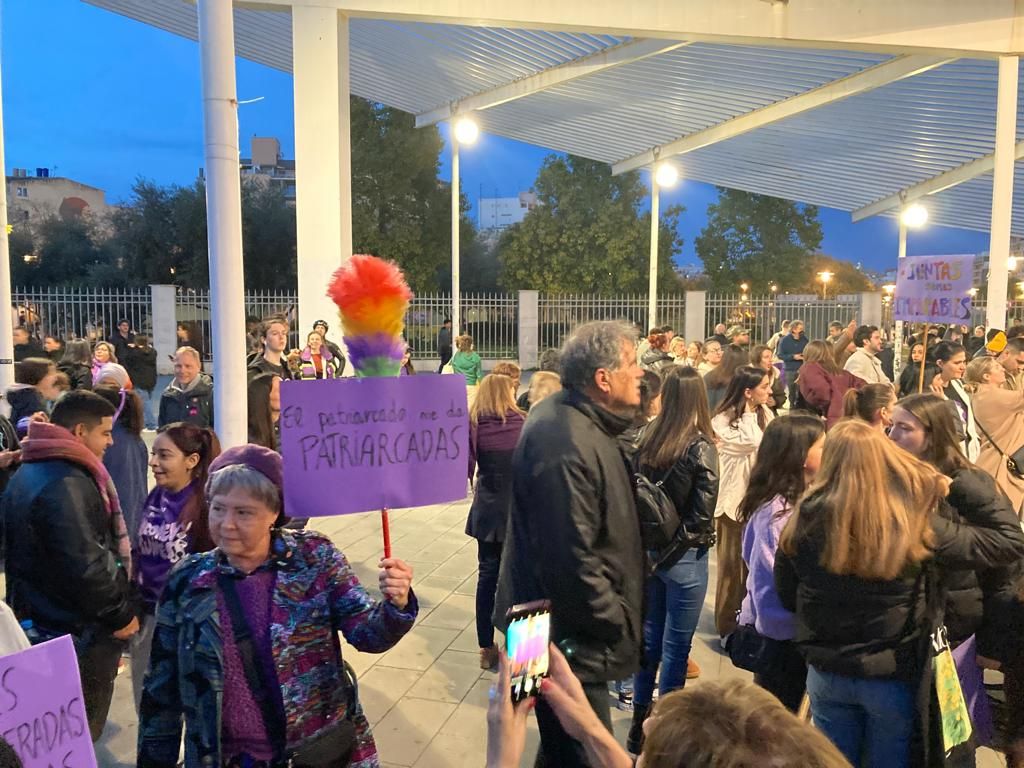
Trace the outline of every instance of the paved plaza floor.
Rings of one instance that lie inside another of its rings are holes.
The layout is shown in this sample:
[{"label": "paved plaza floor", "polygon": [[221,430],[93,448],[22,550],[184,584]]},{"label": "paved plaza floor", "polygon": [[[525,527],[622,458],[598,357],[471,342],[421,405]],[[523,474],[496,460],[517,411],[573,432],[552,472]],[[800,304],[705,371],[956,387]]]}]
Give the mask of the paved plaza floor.
[{"label": "paved plaza floor", "polygon": [[[382,655],[364,654],[346,645],[343,653],[359,673],[361,698],[372,726],[384,766],[416,768],[481,768],[485,761],[486,729],[485,715],[493,673],[479,671],[474,616],[476,569],[476,541],[463,534],[469,504],[465,502],[391,512],[393,553],[411,563],[415,570],[414,585],[421,607],[417,624],[395,648]],[[381,554],[380,518],[375,513],[314,520],[311,527],[329,535],[350,560],[363,583],[375,593],[377,582],[377,562]],[[127,671],[119,676],[110,718],[96,754],[101,768],[118,768],[135,764],[137,721],[132,703],[130,677]],[[734,667],[720,651],[713,623],[714,563],[711,559],[711,581],[692,654],[702,668],[702,676],[688,685],[700,685],[703,681],[750,676]],[[523,766],[532,766],[538,740],[536,722],[531,715]],[[612,709],[616,736],[624,743],[631,715]],[[1005,765],[1001,758],[986,749],[978,761],[981,768]]]}]

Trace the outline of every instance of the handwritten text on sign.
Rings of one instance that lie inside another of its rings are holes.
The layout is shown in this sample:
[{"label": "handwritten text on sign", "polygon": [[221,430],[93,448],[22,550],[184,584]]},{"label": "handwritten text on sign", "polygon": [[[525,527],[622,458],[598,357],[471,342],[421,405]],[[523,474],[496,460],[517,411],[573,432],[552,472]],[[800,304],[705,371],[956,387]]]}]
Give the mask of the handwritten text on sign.
[{"label": "handwritten text on sign", "polygon": [[464,498],[467,486],[469,433],[465,379],[460,376],[419,375],[390,378],[343,379],[282,383],[281,446],[284,463],[285,510],[290,516],[311,517],[434,504]]},{"label": "handwritten text on sign", "polygon": [[973,255],[958,256],[930,256],[908,257],[900,260],[894,299],[894,316],[896,320],[915,322],[970,322],[972,299],[970,293],[973,280]]},{"label": "handwritten text on sign", "polygon": [[96,762],[87,720],[74,647],[70,636],[64,636],[19,652],[0,658],[0,735],[17,751],[25,768],[96,768]]}]

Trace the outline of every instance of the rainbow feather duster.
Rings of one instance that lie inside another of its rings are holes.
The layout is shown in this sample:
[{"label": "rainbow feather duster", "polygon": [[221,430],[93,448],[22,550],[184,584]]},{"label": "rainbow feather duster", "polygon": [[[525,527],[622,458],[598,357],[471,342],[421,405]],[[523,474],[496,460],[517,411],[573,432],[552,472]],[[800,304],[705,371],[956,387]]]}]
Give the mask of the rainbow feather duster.
[{"label": "rainbow feather duster", "polygon": [[344,339],[350,359],[358,377],[398,376],[406,345],[402,335],[406,310],[413,295],[400,269],[393,263],[371,255],[360,254],[352,256],[348,263],[335,272],[328,286],[327,294],[338,306],[343,329]]}]

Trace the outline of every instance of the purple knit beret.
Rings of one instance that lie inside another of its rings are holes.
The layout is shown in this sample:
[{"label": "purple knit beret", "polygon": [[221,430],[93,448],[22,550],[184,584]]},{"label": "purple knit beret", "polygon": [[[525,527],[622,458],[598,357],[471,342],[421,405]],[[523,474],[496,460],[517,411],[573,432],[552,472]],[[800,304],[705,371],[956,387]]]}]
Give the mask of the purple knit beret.
[{"label": "purple knit beret", "polygon": [[283,478],[283,463],[280,454],[265,447],[254,444],[247,444],[230,448],[221,453],[210,465],[209,471],[211,475],[215,472],[226,467],[236,465],[245,466],[258,472],[268,478],[278,489],[281,499],[281,512],[275,525],[280,525],[285,522],[284,507]]}]

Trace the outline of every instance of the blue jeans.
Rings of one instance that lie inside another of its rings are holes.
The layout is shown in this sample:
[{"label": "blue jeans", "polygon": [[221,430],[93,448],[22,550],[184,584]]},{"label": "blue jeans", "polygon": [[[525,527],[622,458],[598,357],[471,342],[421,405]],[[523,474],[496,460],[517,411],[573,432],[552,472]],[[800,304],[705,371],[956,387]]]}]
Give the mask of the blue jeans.
[{"label": "blue jeans", "polygon": [[665,570],[658,569],[648,580],[646,614],[644,624],[644,651],[641,667],[634,679],[634,704],[643,706],[651,704],[656,675],[660,663],[659,695],[663,696],[685,686],[688,657],[708,587],[708,548],[688,549],[676,564]]},{"label": "blue jeans", "polygon": [[871,768],[903,768],[910,764],[910,745],[915,723],[915,702],[911,685],[903,681],[888,679],[854,678],[818,671],[812,665],[808,670],[807,686],[814,723],[836,746],[851,764]]}]

